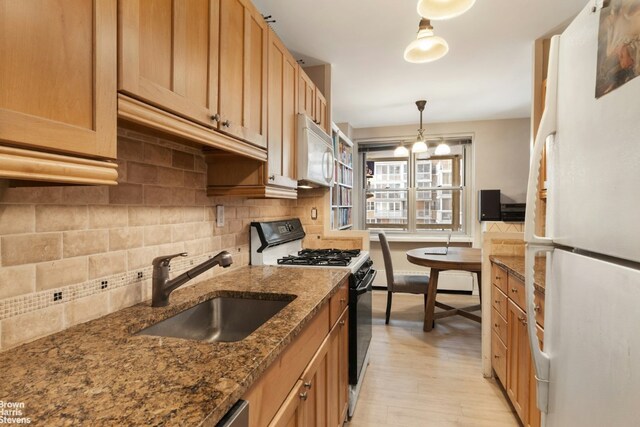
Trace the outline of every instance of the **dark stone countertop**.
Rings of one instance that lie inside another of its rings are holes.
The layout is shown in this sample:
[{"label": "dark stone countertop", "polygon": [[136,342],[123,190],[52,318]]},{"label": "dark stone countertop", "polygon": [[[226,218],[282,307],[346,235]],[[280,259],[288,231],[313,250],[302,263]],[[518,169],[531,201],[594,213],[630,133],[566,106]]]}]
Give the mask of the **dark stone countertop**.
[{"label": "dark stone countertop", "polygon": [[[525,265],[525,258],[521,256],[512,256],[492,255],[489,257],[492,262],[501,266],[508,270],[522,281],[524,281]],[[542,293],[545,293],[545,281],[546,265],[544,257],[536,257],[536,260],[534,270],[534,285],[536,289]]]},{"label": "dark stone countertop", "polygon": [[[61,426],[79,425],[102,426],[214,426],[227,411],[261,375],[337,290],[337,286],[349,273],[342,269],[267,267],[248,266],[240,268],[174,292],[168,307],[151,308],[148,301],[1,353],[0,400],[26,403],[22,414],[32,420],[32,425]],[[243,341],[210,343],[171,338],[132,335],[142,329],[215,296],[246,296],[260,298],[296,297],[293,301]]]}]

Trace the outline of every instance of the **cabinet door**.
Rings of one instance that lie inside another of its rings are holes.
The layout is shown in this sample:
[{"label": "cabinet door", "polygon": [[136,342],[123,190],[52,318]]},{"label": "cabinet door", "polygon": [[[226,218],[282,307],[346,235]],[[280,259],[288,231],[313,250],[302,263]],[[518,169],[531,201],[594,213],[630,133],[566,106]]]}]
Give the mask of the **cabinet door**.
[{"label": "cabinet door", "polygon": [[314,121],[323,129],[329,133],[327,118],[327,102],[325,98],[321,92],[316,89],[315,94],[315,116]]},{"label": "cabinet door", "polygon": [[339,367],[338,390],[338,394],[339,412],[340,416],[338,421],[338,425],[341,426],[346,418],[348,410],[349,389],[348,366],[349,355],[348,352],[349,341],[348,336],[349,317],[347,308],[338,323],[339,333]]},{"label": "cabinet door", "polygon": [[268,28],[260,14],[248,0],[220,0],[220,43],[219,96],[220,124],[218,129],[233,136],[262,147],[267,147],[267,118],[266,114],[267,74],[267,56]]},{"label": "cabinet door", "polygon": [[117,5],[115,0],[73,0],[66,1],[44,0],[36,1],[0,0],[0,139],[22,147],[43,149],[95,157],[116,158],[116,51]]},{"label": "cabinet door", "polygon": [[316,89],[315,85],[301,67],[298,67],[299,80],[298,95],[298,113],[305,114],[313,120],[315,121],[315,95]]},{"label": "cabinet door", "polygon": [[267,183],[297,188],[297,184],[294,179],[295,155],[294,151],[295,143],[297,100],[297,64],[295,60],[273,31],[269,31],[268,113],[268,154]]},{"label": "cabinet door", "polygon": [[508,304],[507,319],[507,326],[508,332],[507,341],[507,393],[511,400],[521,420],[527,420],[528,415],[529,397],[529,380],[531,359],[527,332],[526,319],[526,315],[513,301],[509,300]]},{"label": "cabinet door", "polygon": [[[540,427],[541,423],[541,413],[537,406],[537,393],[535,375],[535,369],[532,359],[530,362],[529,385],[529,411],[528,420],[526,424],[529,427]],[[538,345],[543,349],[543,329],[537,324]]]},{"label": "cabinet door", "polygon": [[301,379],[299,380],[294,387],[274,417],[269,424],[269,427],[308,427],[304,419],[304,398],[306,390]]},{"label": "cabinet door", "polygon": [[328,352],[331,342],[328,336],[319,349],[301,377],[305,391],[303,392],[304,406],[303,416],[305,426],[326,426],[328,415],[328,377],[335,374],[330,370]]},{"label": "cabinet door", "polygon": [[328,361],[330,373],[328,380],[328,392],[327,396],[329,408],[328,412],[329,416],[327,425],[333,427],[342,426],[347,414],[348,406],[348,308],[342,314],[334,327],[331,331],[329,337],[330,343],[328,351]]},{"label": "cabinet door", "polygon": [[217,125],[212,117],[217,111],[219,8],[219,0],[119,0],[119,90],[168,111],[207,126]]}]

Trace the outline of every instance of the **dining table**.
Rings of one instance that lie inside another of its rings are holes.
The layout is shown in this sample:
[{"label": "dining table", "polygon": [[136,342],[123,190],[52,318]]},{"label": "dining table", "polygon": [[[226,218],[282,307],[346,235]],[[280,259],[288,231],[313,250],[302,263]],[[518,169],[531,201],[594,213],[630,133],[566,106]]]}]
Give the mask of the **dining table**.
[{"label": "dining table", "polygon": [[[480,310],[481,304],[457,308],[440,302],[436,299],[439,276],[441,272],[450,270],[467,271],[477,276],[480,304],[482,300],[481,285],[481,276],[482,264],[481,249],[462,247],[454,247],[442,248],[444,254],[435,254],[434,247],[413,249],[406,252],[407,260],[413,264],[430,268],[423,331],[430,332],[433,328],[436,319],[459,315],[477,322],[481,322],[481,316],[473,312]],[[435,314],[435,307],[443,309]]]}]

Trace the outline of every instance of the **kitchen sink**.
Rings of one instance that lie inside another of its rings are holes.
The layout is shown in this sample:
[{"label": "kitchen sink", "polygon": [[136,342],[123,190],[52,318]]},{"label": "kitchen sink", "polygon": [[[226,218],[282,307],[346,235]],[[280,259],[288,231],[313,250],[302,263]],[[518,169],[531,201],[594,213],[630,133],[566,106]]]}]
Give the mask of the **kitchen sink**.
[{"label": "kitchen sink", "polygon": [[201,303],[140,331],[136,335],[145,335],[170,337],[209,342],[232,342],[244,339],[290,303],[294,299],[266,299],[231,297],[217,297]]}]

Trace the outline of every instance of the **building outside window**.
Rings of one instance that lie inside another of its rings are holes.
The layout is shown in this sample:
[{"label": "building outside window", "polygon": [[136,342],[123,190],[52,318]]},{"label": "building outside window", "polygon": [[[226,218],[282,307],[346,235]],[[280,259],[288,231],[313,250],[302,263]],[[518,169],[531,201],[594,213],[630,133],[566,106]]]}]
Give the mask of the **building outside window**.
[{"label": "building outside window", "polygon": [[373,162],[373,176],[368,179],[369,195],[366,204],[365,224],[367,229],[381,229],[403,231],[446,231],[459,232],[464,231],[466,216],[464,199],[465,195],[465,175],[467,171],[465,155],[467,151],[464,144],[453,145],[451,154],[446,156],[413,155],[409,158],[394,158],[385,153],[367,153],[367,162]]}]

